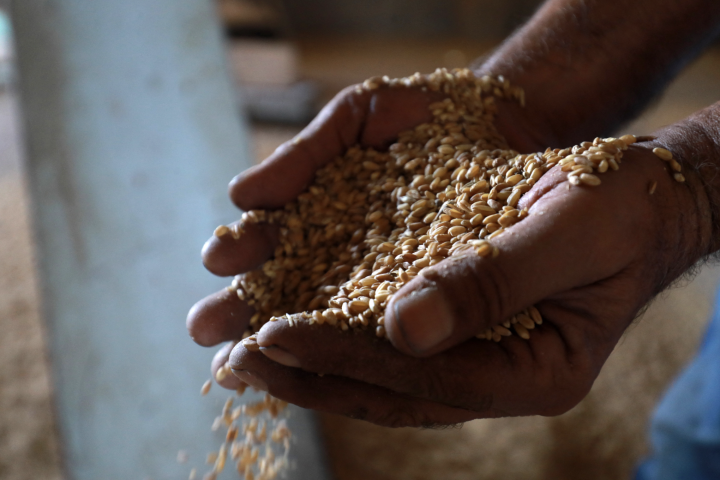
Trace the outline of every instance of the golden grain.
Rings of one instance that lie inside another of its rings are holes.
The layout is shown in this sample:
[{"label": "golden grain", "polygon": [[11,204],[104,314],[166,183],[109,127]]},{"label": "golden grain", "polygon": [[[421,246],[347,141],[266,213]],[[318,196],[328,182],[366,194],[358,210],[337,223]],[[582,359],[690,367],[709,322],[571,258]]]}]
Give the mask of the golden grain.
[{"label": "golden grain", "polygon": [[513,326],[514,329],[520,337],[526,340],[530,340],[530,335],[528,331],[523,325],[518,323]]},{"label": "golden grain", "polygon": [[201,395],[204,396],[208,394],[210,390],[212,385],[212,381],[210,380],[208,380],[204,382],[201,388]]},{"label": "golden grain", "polygon": [[600,178],[595,175],[587,173],[582,173],[580,176],[580,180],[583,184],[593,186],[597,186],[601,184],[601,182]]},{"label": "golden grain", "polygon": [[633,135],[629,134],[626,134],[618,138],[620,141],[624,142],[624,144],[628,146],[635,143],[637,138]]},{"label": "golden grain", "polygon": [[231,372],[229,367],[227,364],[222,366],[216,371],[215,378],[217,382],[222,382]]},{"label": "golden grain", "polygon": [[521,314],[516,315],[517,322],[527,329],[530,330],[535,328],[535,322],[528,316],[523,313],[519,313]]},{"label": "golden grain", "polygon": [[665,161],[670,161],[673,157],[672,153],[668,150],[664,148],[658,147],[654,148],[653,148],[652,152],[659,158]]},{"label": "golden grain", "polygon": [[509,336],[513,333],[507,328],[501,325],[497,325],[492,327],[493,331],[498,334],[502,336]]},{"label": "golden grain", "polygon": [[215,229],[213,233],[215,237],[219,238],[230,233],[230,229],[226,226],[224,225],[220,225]]},{"label": "golden grain", "polygon": [[260,347],[257,342],[257,338],[256,335],[251,335],[241,341],[242,345],[249,351],[254,352],[260,351]]},{"label": "golden grain", "polygon": [[[597,174],[618,170],[625,150],[638,139],[630,134],[617,138],[598,138],[573,147],[523,155],[511,149],[495,127],[496,96],[513,102],[523,97],[520,89],[506,85],[507,79],[477,78],[468,70],[439,70],[429,75],[418,75],[398,80],[378,76],[363,82],[363,89],[422,87],[449,97],[430,106],[432,120],[400,133],[387,152],[354,146],[319,170],[309,188],[279,211],[252,211],[243,214],[242,223],[270,222],[280,226],[280,243],[271,259],[258,269],[237,277],[231,288],[236,290],[238,297],[257,309],[249,330],[256,333],[266,322],[282,318],[292,325],[302,322],[333,325],[342,329],[373,329],[376,336],[387,338],[382,314],[393,294],[425,269],[453,255],[476,255],[490,259],[499,256],[500,249],[486,240],[500,238],[529,214],[516,208],[521,199],[551,167],[563,170],[570,185],[586,188],[602,184]],[[536,309],[529,308],[509,321],[518,335],[524,335],[543,322]],[[514,332],[502,326],[483,333],[480,337],[495,341]]]}]

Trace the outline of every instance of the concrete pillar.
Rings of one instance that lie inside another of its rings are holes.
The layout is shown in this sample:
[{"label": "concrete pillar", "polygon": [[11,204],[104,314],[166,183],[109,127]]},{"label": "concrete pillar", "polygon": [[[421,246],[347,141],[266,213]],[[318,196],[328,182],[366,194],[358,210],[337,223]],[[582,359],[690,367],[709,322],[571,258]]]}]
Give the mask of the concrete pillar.
[{"label": "concrete pillar", "polygon": [[[183,326],[186,312],[196,300],[228,283],[205,272],[199,261],[199,248],[215,226],[239,216],[226,197],[228,179],[251,164],[245,125],[239,113],[227,75],[220,33],[209,0],[18,0],[12,5],[25,125],[27,166],[33,199],[39,264],[61,443],[70,480],[186,479],[191,466],[203,467],[205,454],[218,448],[221,438],[209,429],[226,396],[216,386],[209,398],[200,398],[199,387],[208,376],[212,351],[193,345]],[[293,416],[301,442],[296,450],[298,467],[288,478],[323,478],[324,474],[311,416],[298,409]],[[181,448],[190,453],[189,465],[178,465],[174,457]]]}]

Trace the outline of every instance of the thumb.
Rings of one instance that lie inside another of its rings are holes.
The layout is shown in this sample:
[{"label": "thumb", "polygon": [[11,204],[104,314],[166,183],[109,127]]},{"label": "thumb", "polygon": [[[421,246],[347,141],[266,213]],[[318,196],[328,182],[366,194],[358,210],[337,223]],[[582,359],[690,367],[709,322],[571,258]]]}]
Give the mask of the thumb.
[{"label": "thumb", "polygon": [[[603,221],[609,214],[589,201],[564,202],[558,198],[544,204],[543,215],[532,214],[492,241],[499,251],[498,255],[479,256],[472,248],[425,269],[393,296],[385,311],[385,328],[389,339],[398,350],[410,355],[424,357],[443,351],[506,321],[516,314],[550,296],[583,285],[588,285],[621,271],[629,260],[621,248],[608,253],[608,238],[620,238],[621,230],[610,222],[603,222],[607,227],[601,236],[586,233],[594,231],[588,221]],[[577,191],[578,196],[586,196],[595,193]]]},{"label": "thumb", "polygon": [[499,259],[479,257],[470,249],[468,253],[451,257],[436,265],[425,269],[392,298],[385,311],[385,327],[389,338],[395,347],[406,354],[421,357],[429,356],[449,348],[504,322],[514,313],[533,303],[534,298],[546,293],[531,284],[522,293],[513,288],[516,282],[511,271],[506,269]]}]

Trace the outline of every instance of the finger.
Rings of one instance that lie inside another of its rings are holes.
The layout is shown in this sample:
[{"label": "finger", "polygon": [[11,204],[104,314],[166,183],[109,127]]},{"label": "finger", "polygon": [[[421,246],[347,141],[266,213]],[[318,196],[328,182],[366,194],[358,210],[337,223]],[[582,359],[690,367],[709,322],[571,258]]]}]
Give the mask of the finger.
[{"label": "finger", "polygon": [[240,339],[247,328],[250,319],[255,310],[240,300],[234,292],[224,289],[216,293],[212,294],[195,304],[188,313],[186,324],[190,335],[196,343],[202,346],[213,346],[225,341]]},{"label": "finger", "polygon": [[223,373],[222,375],[218,375],[218,371],[227,364],[230,354],[236,343],[234,342],[228,342],[220,348],[213,358],[211,365],[211,373],[217,384],[226,389],[236,390],[244,384],[238,377],[229,373]]},{"label": "finger", "polygon": [[365,384],[346,378],[327,375],[320,376],[297,369],[285,367],[270,360],[258,352],[250,352],[239,343],[232,352],[230,362],[235,374],[251,386],[268,392],[273,396],[302,407],[329,413],[339,414],[368,421],[379,425],[391,427],[452,425],[471,420],[480,416],[491,417],[501,416],[499,412],[489,410],[477,412],[454,408],[420,399],[405,396],[377,386]]},{"label": "finger", "polygon": [[545,324],[535,330],[530,342],[516,336],[503,339],[500,343],[474,339],[432,357],[418,358],[402,354],[388,342],[374,337],[365,332],[345,332],[327,325],[311,325],[307,322],[296,322],[290,327],[286,321],[280,320],[265,325],[258,334],[257,343],[266,357],[282,365],[311,372],[323,373],[385,388],[405,395],[451,406],[481,412],[492,411],[504,415],[553,415],[562,413],[572,407],[586,394],[598,372],[598,362],[589,361],[585,351],[573,352],[567,350],[561,336],[553,325]]},{"label": "finger", "polygon": [[[229,232],[219,237],[214,235],[203,245],[202,254],[204,266],[212,273],[219,276],[228,276],[240,274],[257,268],[273,254],[274,250],[279,243],[278,235],[279,227],[275,225],[250,223],[244,223],[243,231],[237,239]],[[240,222],[236,222],[228,226],[233,230],[239,226]]]},{"label": "finger", "polygon": [[[657,231],[652,206],[647,193],[648,175],[640,161],[623,162],[623,172],[603,175],[602,185],[596,188],[578,187],[568,189],[565,174],[557,170],[549,172],[537,187],[545,193],[530,205],[530,216],[493,240],[500,252],[497,258],[477,256],[471,251],[448,259],[425,270],[394,295],[386,308],[385,325],[388,336],[397,349],[410,355],[427,356],[449,348],[509,319],[513,315],[551,295],[610,277],[621,271],[637,258],[642,258],[648,253],[639,250],[655,242],[648,232]],[[634,199],[631,215],[619,214],[627,210],[627,199]],[[662,176],[662,165],[657,165],[658,174]]]},{"label": "finger", "polygon": [[280,208],[297,197],[314,177],[316,170],[344,152],[349,147],[356,144],[378,148],[385,148],[399,132],[413,127],[430,119],[429,105],[437,95],[431,95],[418,89],[400,88],[382,88],[372,91],[362,90],[358,91],[353,87],[348,87],[335,97],[305,129],[294,139],[281,145],[274,153],[259,165],[250,168],[233,179],[229,187],[229,194],[234,203],[243,210]]}]

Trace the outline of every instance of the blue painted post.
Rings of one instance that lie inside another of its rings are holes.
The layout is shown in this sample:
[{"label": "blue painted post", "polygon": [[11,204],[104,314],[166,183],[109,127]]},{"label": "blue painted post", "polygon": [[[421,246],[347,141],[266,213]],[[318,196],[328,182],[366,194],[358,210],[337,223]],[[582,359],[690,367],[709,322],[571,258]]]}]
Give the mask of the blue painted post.
[{"label": "blue painted post", "polygon": [[[216,386],[209,400],[199,396],[199,387],[208,376],[212,352],[193,345],[184,328],[185,313],[196,300],[228,283],[202,271],[198,250],[215,226],[239,217],[225,195],[228,179],[251,164],[246,129],[228,80],[221,40],[210,0],[23,0],[14,2],[13,14],[27,142],[27,166],[33,199],[37,246],[61,440],[68,477],[75,480],[185,479],[191,466],[203,467],[205,453],[219,447],[219,438],[209,428],[225,397]],[[325,474],[311,416],[297,408],[293,416],[301,442],[295,446],[298,468],[288,478],[323,479]],[[178,465],[174,459],[181,448],[190,452],[190,464]]]}]

